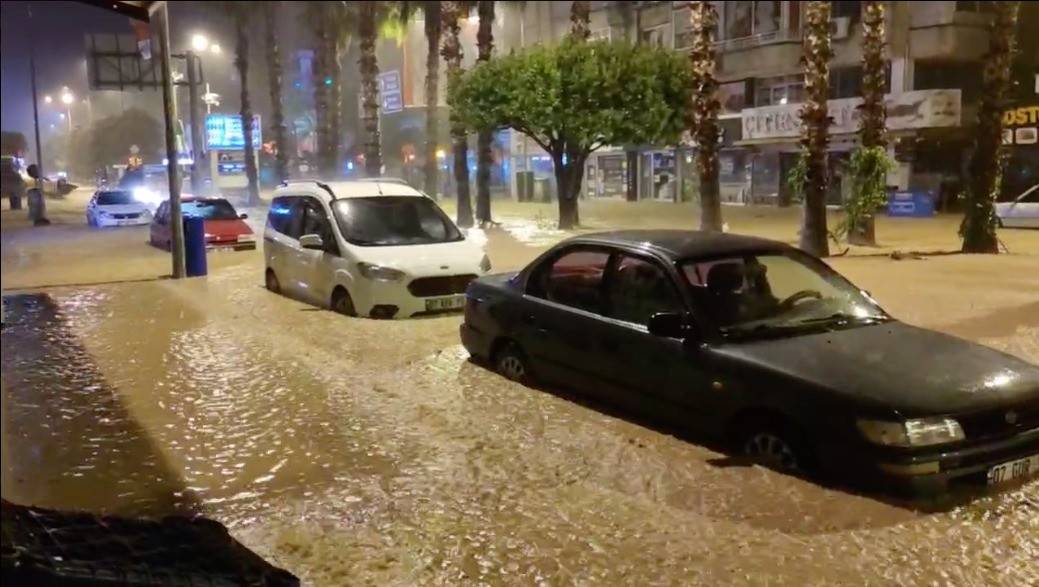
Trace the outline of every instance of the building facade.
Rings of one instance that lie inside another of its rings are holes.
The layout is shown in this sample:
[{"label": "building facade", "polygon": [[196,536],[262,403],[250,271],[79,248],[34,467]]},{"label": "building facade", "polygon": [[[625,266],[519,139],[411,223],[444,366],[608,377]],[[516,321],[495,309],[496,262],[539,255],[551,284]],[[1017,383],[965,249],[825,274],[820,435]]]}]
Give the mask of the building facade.
[{"label": "building facade", "polygon": [[[982,60],[988,46],[986,2],[887,2],[888,127],[890,152],[897,165],[889,177],[889,186],[946,195],[957,192],[965,172],[981,85]],[[722,198],[733,203],[774,203],[788,188],[785,178],[796,160],[804,85],[801,65],[804,1],[727,1],[714,3],[720,16],[715,46],[718,54],[723,148],[720,157]],[[586,198],[680,201],[696,198],[696,173],[692,145],[619,145],[602,149],[588,159],[583,194]],[[831,26],[834,54],[830,64],[831,164],[831,203],[839,203],[850,190],[843,169],[856,140],[861,89],[862,1],[833,1]],[[592,1],[591,26],[593,38],[655,44],[676,51],[688,51],[692,38],[689,2],[630,2]],[[569,31],[569,2],[500,3],[494,29],[496,52],[500,54],[538,44],[557,41]],[[1009,187],[1037,181],[1039,162],[1035,140],[1039,110],[1039,95],[1030,94],[1007,113],[1011,161],[1005,179]],[[511,194],[516,194],[516,172],[531,171],[543,184],[552,182],[552,165],[546,153],[526,138],[513,132],[502,139],[495,159],[499,174]],[[425,106],[426,98],[421,91],[425,50],[420,22],[409,29],[405,69],[406,105]],[[467,67],[475,56],[475,17],[462,28]],[[444,105],[444,82],[437,103]]]}]

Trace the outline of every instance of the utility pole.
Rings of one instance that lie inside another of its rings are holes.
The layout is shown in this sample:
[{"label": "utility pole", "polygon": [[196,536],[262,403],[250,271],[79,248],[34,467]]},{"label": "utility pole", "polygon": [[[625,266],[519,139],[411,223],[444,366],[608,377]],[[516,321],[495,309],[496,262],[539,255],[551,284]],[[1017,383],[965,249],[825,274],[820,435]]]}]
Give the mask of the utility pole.
[{"label": "utility pole", "polygon": [[181,186],[175,125],[177,118],[171,64],[167,2],[156,2],[152,7],[151,16],[153,22],[158,21],[157,31],[162,78],[162,89],[164,110],[165,138],[168,174],[172,264],[172,276],[176,279],[186,277],[184,234],[181,207]]},{"label": "utility pole", "polygon": [[198,55],[192,50],[186,51],[187,77],[189,96],[190,129],[192,146],[191,187],[193,194],[197,195],[201,194],[203,185],[202,171],[203,165],[203,136],[201,120],[200,87],[200,78],[201,61]]},{"label": "utility pole", "polygon": [[[36,164],[39,171],[39,177],[42,178],[44,173],[43,168],[43,156],[41,146],[38,111],[37,80],[35,64],[35,45],[34,38],[31,34],[28,39],[30,54],[31,90],[33,105],[34,129],[36,154]],[[31,3],[26,3],[28,17],[31,24],[32,18]],[[36,187],[42,190],[42,179],[36,179]],[[30,24],[30,31],[33,25]]]}]

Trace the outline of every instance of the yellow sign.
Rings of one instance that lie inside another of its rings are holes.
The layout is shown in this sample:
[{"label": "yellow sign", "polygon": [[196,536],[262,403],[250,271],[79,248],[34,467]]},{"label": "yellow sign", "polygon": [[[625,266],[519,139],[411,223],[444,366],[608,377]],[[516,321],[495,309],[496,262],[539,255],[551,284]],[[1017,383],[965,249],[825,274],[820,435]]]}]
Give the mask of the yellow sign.
[{"label": "yellow sign", "polygon": [[1034,105],[1010,109],[1005,111],[1003,117],[1003,122],[1004,126],[1017,126],[1035,124],[1039,123],[1039,105]]}]

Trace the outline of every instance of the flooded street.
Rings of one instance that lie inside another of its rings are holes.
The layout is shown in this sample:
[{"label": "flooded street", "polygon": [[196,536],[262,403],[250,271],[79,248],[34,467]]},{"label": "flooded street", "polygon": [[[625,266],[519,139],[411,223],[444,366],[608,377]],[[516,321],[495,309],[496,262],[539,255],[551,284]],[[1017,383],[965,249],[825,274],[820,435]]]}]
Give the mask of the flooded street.
[{"label": "flooded street", "polygon": [[[121,232],[119,254],[137,255],[140,265],[117,265],[110,278],[88,251],[108,236],[59,224],[53,228],[80,245],[57,261],[25,232],[14,229],[4,211],[4,285],[9,314],[2,347],[3,497],[18,503],[130,514],[203,513],[222,522],[247,546],[313,585],[901,585],[1039,585],[1039,479],[964,503],[905,503],[789,477],[759,467],[737,465],[722,453],[558,392],[523,388],[471,362],[458,340],[459,315],[391,322],[347,318],[269,293],[262,286],[262,252],[211,254],[209,278],[178,281],[155,279],[169,262],[143,244],[145,232]],[[898,262],[882,256],[835,257],[830,262],[902,320],[962,336],[1039,363],[1039,240],[1031,232],[1008,236],[1012,255],[926,257]],[[484,236],[496,269],[516,268],[561,237],[530,214],[510,216]],[[940,249],[949,235],[911,240],[908,228],[892,240]],[[38,283],[92,283],[102,281],[130,282],[34,289]],[[92,276],[81,266],[88,257],[96,264]],[[591,209],[588,223],[608,221]]]}]

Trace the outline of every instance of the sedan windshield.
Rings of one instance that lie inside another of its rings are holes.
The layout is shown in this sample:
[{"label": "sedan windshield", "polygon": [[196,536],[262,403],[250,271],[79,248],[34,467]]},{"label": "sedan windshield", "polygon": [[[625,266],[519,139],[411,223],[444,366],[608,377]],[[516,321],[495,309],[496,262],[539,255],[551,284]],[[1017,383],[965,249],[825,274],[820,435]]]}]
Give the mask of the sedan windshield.
[{"label": "sedan windshield", "polygon": [[463,240],[463,236],[455,225],[433,201],[423,197],[407,196],[381,196],[377,197],[343,199],[335,201],[333,208],[337,222],[345,239],[352,244],[363,246],[384,246],[430,244]]},{"label": "sedan windshield", "polygon": [[116,205],[126,205],[138,203],[131,192],[127,191],[111,191],[107,192],[100,192],[97,198],[97,204],[101,206]]},{"label": "sedan windshield", "polygon": [[740,335],[817,328],[835,325],[846,326],[869,324],[889,319],[882,309],[861,291],[823,264],[797,254],[765,253],[685,262],[681,266],[682,272],[692,289],[698,303],[724,334]]},{"label": "sedan windshield", "polygon": [[201,217],[208,220],[229,220],[238,219],[238,215],[236,211],[228,201],[221,199],[213,199],[209,200],[200,200],[186,201],[182,203],[182,214],[185,216]]}]

